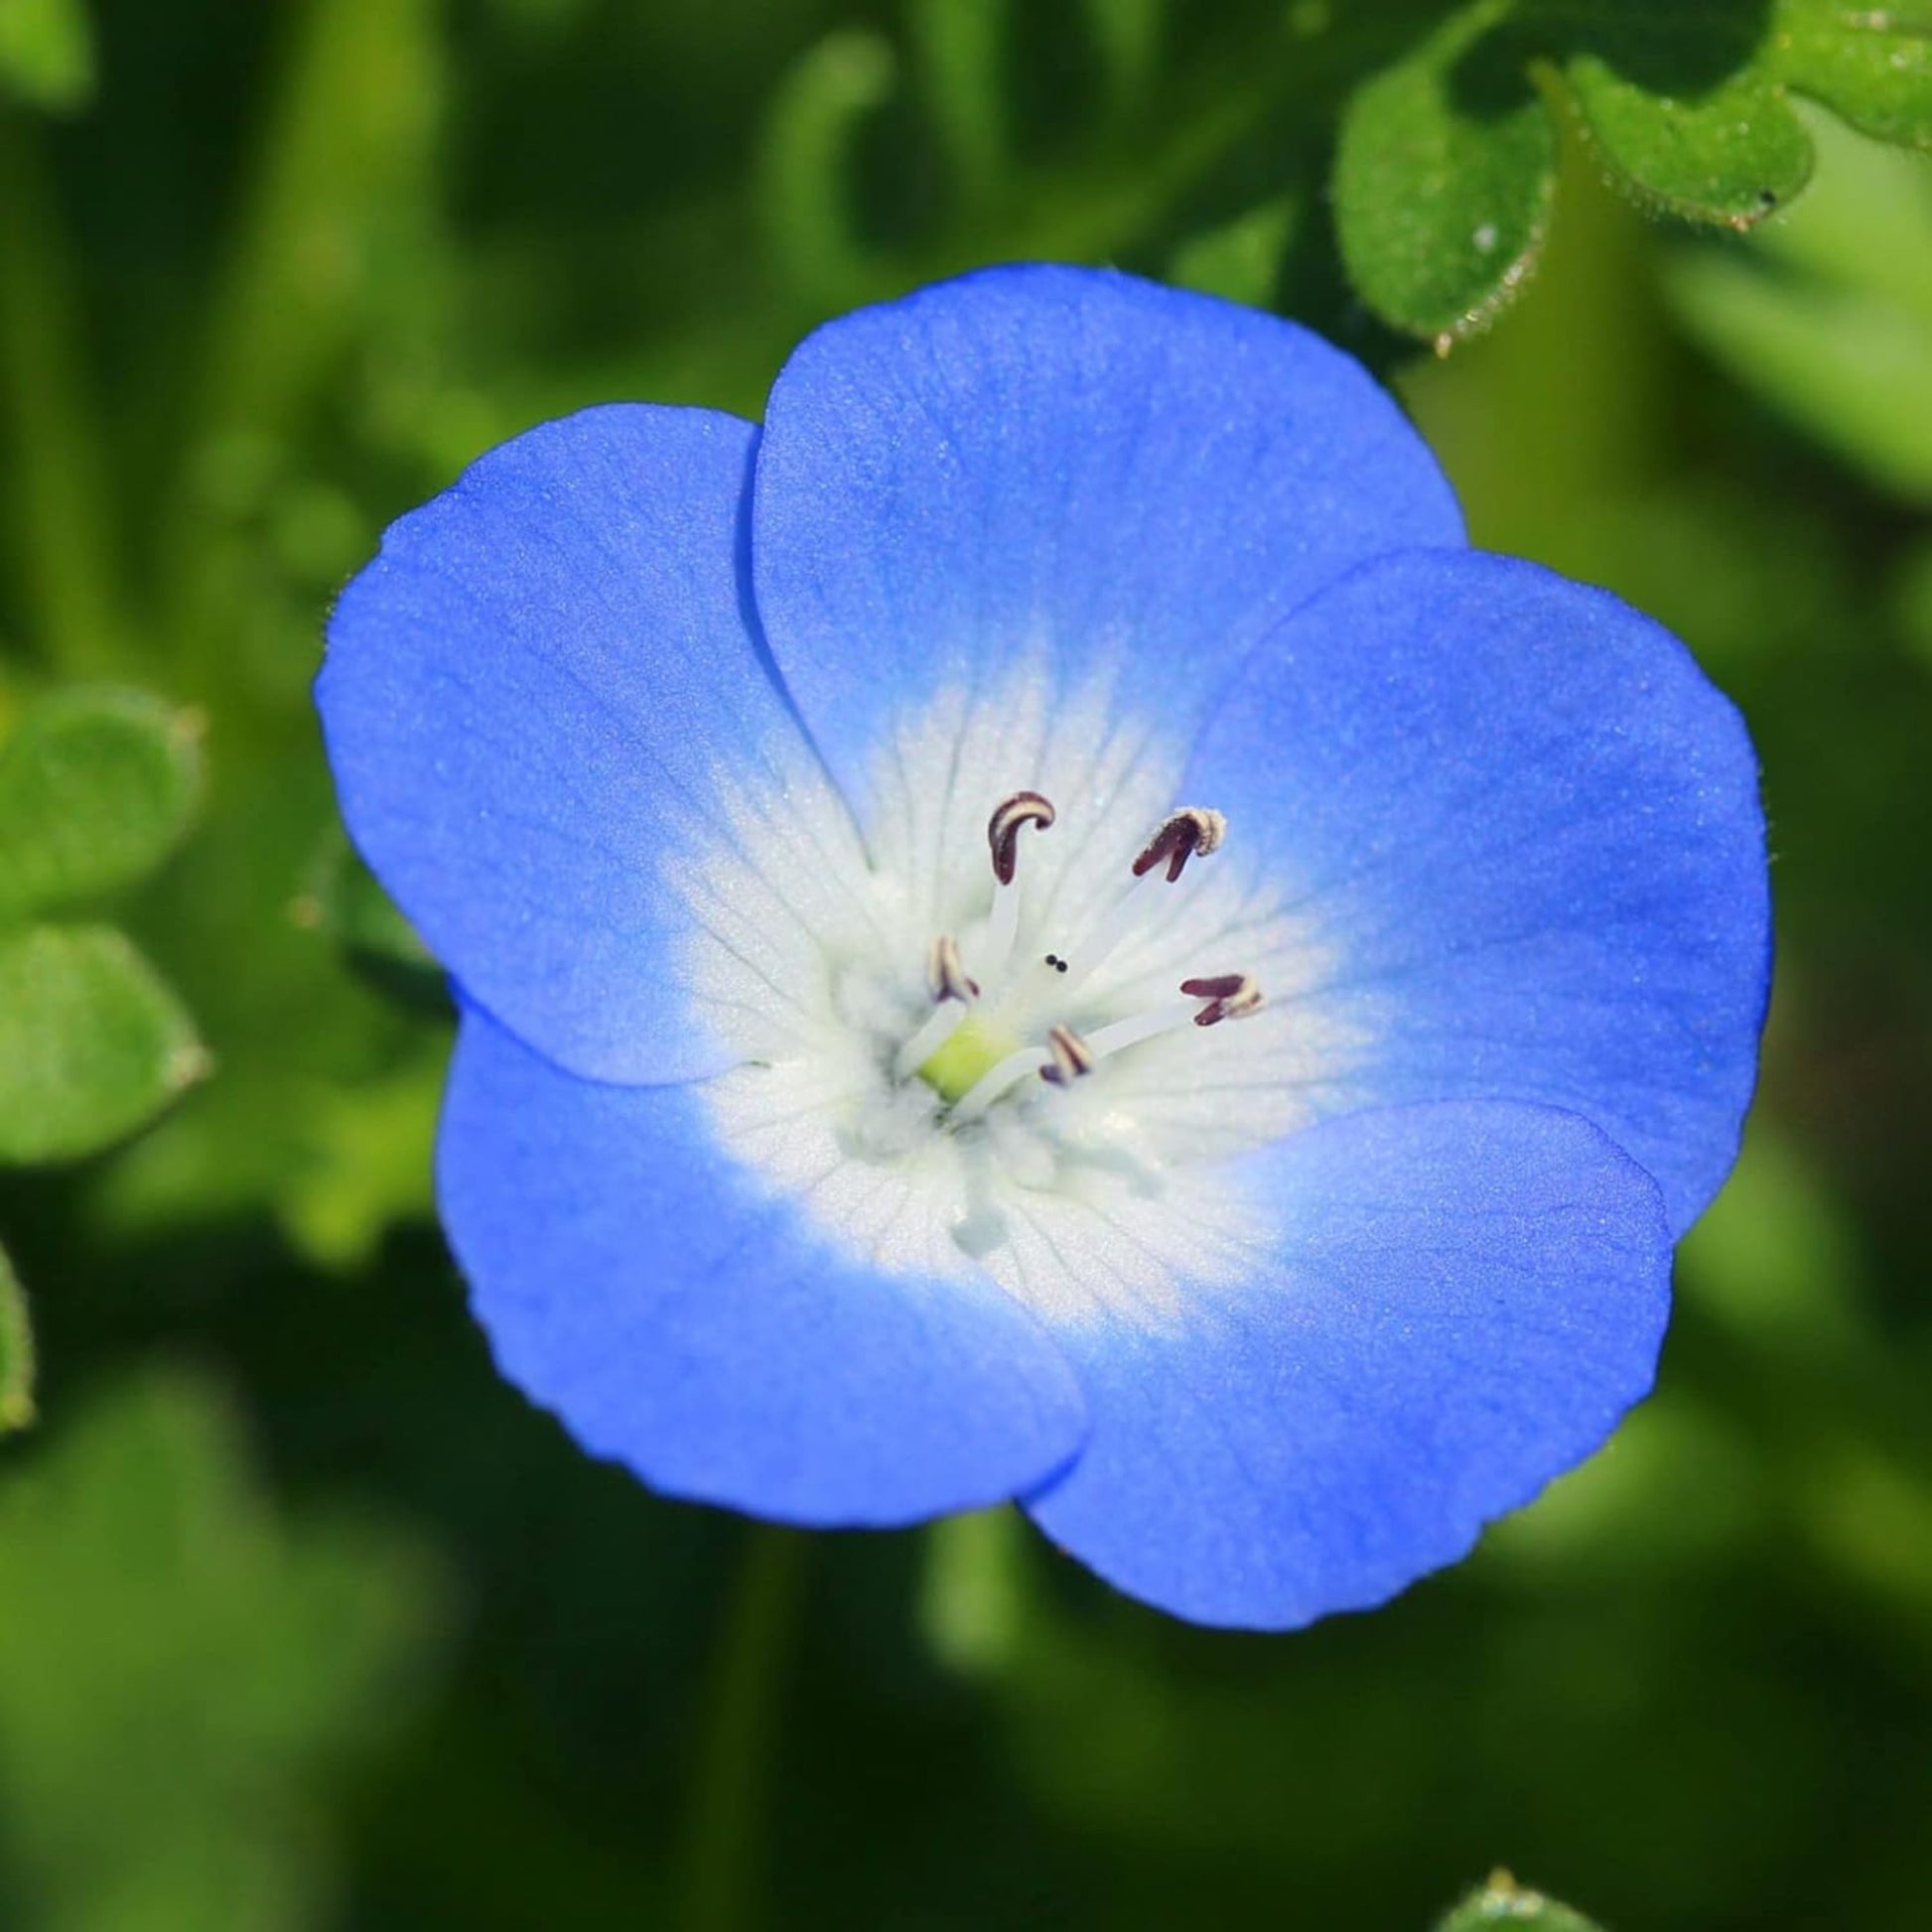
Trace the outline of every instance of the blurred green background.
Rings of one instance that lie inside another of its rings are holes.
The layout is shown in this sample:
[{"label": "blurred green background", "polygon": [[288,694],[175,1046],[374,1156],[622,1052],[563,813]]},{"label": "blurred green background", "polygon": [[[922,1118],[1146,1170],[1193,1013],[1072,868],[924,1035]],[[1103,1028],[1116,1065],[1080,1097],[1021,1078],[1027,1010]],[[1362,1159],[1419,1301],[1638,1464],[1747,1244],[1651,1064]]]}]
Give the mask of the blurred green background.
[{"label": "blurred green background", "polygon": [[[1498,1861],[1621,1929],[1932,1925],[1932,1188],[1926,1127],[1932,1004],[1932,164],[1803,109],[1819,153],[1815,186],[1745,240],[1648,224],[1568,134],[1558,217],[1539,275],[1494,330],[1438,359],[1377,324],[1341,278],[1324,172],[1349,74],[1443,11],[1177,0],[0,0],[0,738],[56,691],[127,684],[162,700],[172,856],[105,870],[89,901],[152,961],[157,1123],[100,1156],[0,1142],[0,1235],[31,1301],[41,1368],[36,1428],[0,1441],[0,1925],[14,1932],[280,1932],[285,1928],[1420,1926]],[[449,1027],[433,980],[342,856],[308,694],[328,600],[396,514],[497,439],[581,403],[627,396],[758,409],[783,351],[815,320],[971,262],[1039,254],[1121,262],[1313,320],[1393,377],[1462,490],[1476,537],[1612,587],[1675,626],[1747,713],[1764,761],[1781,938],[1762,1092],[1736,1178],[1686,1245],[1660,1391],[1598,1458],[1389,1609],[1276,1639],[1189,1630],[1113,1596],[1006,1514],[893,1536],[789,1537],[659,1499],[585,1457],[493,1375],[431,1217],[427,1158]]]}]

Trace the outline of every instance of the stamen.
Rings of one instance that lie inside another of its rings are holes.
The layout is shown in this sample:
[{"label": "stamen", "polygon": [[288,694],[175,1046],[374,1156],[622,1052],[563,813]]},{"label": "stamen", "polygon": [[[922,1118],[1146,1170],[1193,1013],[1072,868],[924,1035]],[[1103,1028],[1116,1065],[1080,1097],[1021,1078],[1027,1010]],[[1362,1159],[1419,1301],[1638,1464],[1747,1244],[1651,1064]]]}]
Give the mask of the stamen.
[{"label": "stamen", "polygon": [[[1075,993],[1146,915],[1154,899],[1168,887],[1177,883],[1190,856],[1204,857],[1218,849],[1226,837],[1227,821],[1220,811],[1198,807],[1182,807],[1168,816],[1133,863],[1131,885],[1098,921],[1085,942],[1071,957],[1072,975],[1065,992]],[[1165,878],[1156,870],[1166,861]]]},{"label": "stamen", "polygon": [[1013,885],[1017,871],[1019,831],[1030,824],[1043,831],[1051,827],[1056,819],[1055,808],[1041,793],[1031,790],[1022,790],[1011,795],[999,804],[989,818],[987,833],[995,877],[1001,887]]},{"label": "stamen", "polygon": [[1177,883],[1189,858],[1197,853],[1204,858],[1218,848],[1225,837],[1226,819],[1220,812],[1199,807],[1183,807],[1169,816],[1131,867],[1137,880],[1165,860],[1168,866],[1168,884]]},{"label": "stamen", "polygon": [[952,1036],[980,995],[980,983],[967,973],[955,938],[942,932],[925,952],[925,985],[933,997],[933,1009],[893,1059],[893,1079],[909,1080]]},{"label": "stamen", "polygon": [[1263,993],[1251,975],[1233,974],[1184,981],[1178,991],[1192,1000],[1204,1000],[1208,1004],[1198,1008],[1179,1005],[1157,1007],[1098,1029],[1084,1042],[1095,1061],[1188,1025],[1211,1026],[1223,1019],[1240,1019],[1252,1014],[1263,1004]]},{"label": "stamen", "polygon": [[965,972],[956,939],[950,934],[941,934],[932,941],[928,954],[927,971],[928,987],[936,1004],[948,1001],[969,1002],[978,997],[980,986]]},{"label": "stamen", "polygon": [[996,984],[1004,973],[1018,934],[1022,898],[1017,877],[1019,832],[1030,823],[1042,832],[1053,825],[1057,814],[1050,801],[1037,791],[1024,790],[1007,797],[991,814],[988,824],[988,840],[996,882],[985,941],[985,956],[981,966],[989,984]]},{"label": "stamen", "polygon": [[905,1080],[942,1047],[965,1019],[973,1001],[979,996],[979,985],[964,970],[956,940],[950,934],[941,934],[930,943],[927,960],[927,984],[936,1008],[902,1044],[894,1060],[894,1079]]},{"label": "stamen", "polygon": [[1093,1071],[1098,1060],[1087,1043],[1071,1028],[1061,1025],[1050,1029],[1048,1035],[1048,1046],[1051,1056],[1050,1062],[1039,1067],[1039,1077],[1052,1086],[1068,1086],[1076,1079]]},{"label": "stamen", "polygon": [[1265,1003],[1259,983],[1251,975],[1238,974],[1188,979],[1180,985],[1181,994],[1208,1002],[1194,1017],[1194,1025],[1209,1028],[1225,1020],[1249,1017]]}]

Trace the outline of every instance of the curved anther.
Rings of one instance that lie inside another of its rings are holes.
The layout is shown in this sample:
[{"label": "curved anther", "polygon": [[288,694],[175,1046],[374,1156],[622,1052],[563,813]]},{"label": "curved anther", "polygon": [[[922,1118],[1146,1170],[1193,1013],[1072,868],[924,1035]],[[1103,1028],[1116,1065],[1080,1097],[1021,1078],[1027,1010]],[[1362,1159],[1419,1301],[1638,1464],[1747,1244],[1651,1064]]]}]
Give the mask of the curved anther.
[{"label": "curved anther", "polygon": [[1047,1044],[1051,1059],[1039,1068],[1040,1078],[1052,1086],[1068,1086],[1076,1079],[1093,1071],[1098,1059],[1086,1042],[1067,1026],[1055,1026],[1048,1032]]},{"label": "curved anther", "polygon": [[1216,850],[1225,838],[1226,822],[1224,815],[1208,808],[1183,807],[1169,815],[1131,867],[1135,878],[1143,877],[1164,860],[1168,866],[1168,883],[1175,883],[1180,877],[1188,859],[1197,854],[1204,857]]},{"label": "curved anther", "polygon": [[1252,976],[1237,973],[1190,979],[1181,983],[1179,991],[1185,996],[1207,1002],[1194,1016],[1194,1025],[1209,1028],[1224,1020],[1237,1020],[1250,1016],[1264,1004],[1264,996],[1258,983]]},{"label": "curved anther", "polygon": [[1037,791],[1024,790],[1010,795],[999,804],[989,818],[987,832],[994,873],[1001,886],[1011,886],[1016,875],[1018,836],[1022,828],[1030,824],[1044,832],[1055,822],[1056,812],[1050,801]]},{"label": "curved anther", "polygon": [[927,960],[927,984],[935,1005],[951,1000],[968,1004],[979,996],[980,986],[965,971],[956,940],[949,934],[941,934],[930,943]]}]

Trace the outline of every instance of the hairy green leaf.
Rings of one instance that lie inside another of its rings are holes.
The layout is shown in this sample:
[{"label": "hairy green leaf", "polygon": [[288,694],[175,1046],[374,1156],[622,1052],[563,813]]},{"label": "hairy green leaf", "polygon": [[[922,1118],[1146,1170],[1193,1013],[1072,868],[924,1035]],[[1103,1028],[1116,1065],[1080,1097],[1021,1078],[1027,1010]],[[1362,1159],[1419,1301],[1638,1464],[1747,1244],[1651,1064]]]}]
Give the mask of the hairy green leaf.
[{"label": "hairy green leaf", "polygon": [[1491,1927],[1528,1928],[1530,1932],[1599,1932],[1593,1921],[1539,1892],[1522,1886],[1506,1871],[1498,1870],[1479,1888],[1468,1895],[1440,1922],[1436,1932],[1478,1932]]},{"label": "hairy green leaf", "polygon": [[91,98],[96,84],[91,24],[82,0],[0,0],[0,94],[11,92],[46,110],[69,111],[79,108]]},{"label": "hairy green leaf", "polygon": [[194,815],[203,788],[199,721],[140,691],[80,688],[58,692],[30,706],[0,749],[0,920],[112,891],[144,876],[177,844]]},{"label": "hairy green leaf", "polygon": [[1810,174],[1811,149],[1770,61],[1774,51],[1765,0],[1626,0],[1583,6],[1540,0],[1529,8],[1522,28],[1530,57],[1550,60],[1559,69],[1585,125],[1613,173],[1638,198],[1692,220],[1748,225],[1799,194]]},{"label": "hairy green leaf", "polygon": [[34,1353],[25,1298],[5,1251],[0,1248],[0,1435],[23,1428],[34,1420]]},{"label": "hairy green leaf", "polygon": [[1423,335],[1449,339],[1480,327],[1507,302],[1541,248],[1555,192],[1556,140],[1547,111],[1510,49],[1491,33],[1492,5],[1459,11],[1444,30],[1356,91],[1343,116],[1332,188],[1338,236],[1348,275],[1371,308],[1394,326]]},{"label": "hairy green leaf", "polygon": [[1919,0],[1905,9],[1860,9],[1832,0],[1471,0],[1356,87],[1343,114],[1333,187],[1342,259],[1361,296],[1389,324],[1444,343],[1482,327],[1508,303],[1535,262],[1555,194],[1553,105],[1571,111],[1612,180],[1641,205],[1692,221],[1746,229],[1797,199],[1812,175],[1815,145],[1792,97],[1819,100],[1866,131],[1898,144],[1932,146],[1932,12]]},{"label": "hairy green leaf", "polygon": [[1630,78],[1605,57],[1591,51],[1573,58],[1563,69],[1585,124],[1605,161],[1627,186],[1668,212],[1697,220],[1748,225],[1798,196],[1810,177],[1812,148],[1781,89],[1761,77],[1746,75],[1689,100],[1658,96]]},{"label": "hairy green leaf", "polygon": [[1903,6],[1860,7],[1843,0],[1778,0],[1769,42],[1774,71],[1795,89],[1830,108],[1863,132],[1897,145],[1932,149],[1932,7],[1921,1]]},{"label": "hairy green leaf", "polygon": [[38,926],[0,935],[0,1162],[31,1163],[77,1158],[110,1145],[150,1119],[208,1069],[207,1055],[177,997],[123,935],[110,928]]}]

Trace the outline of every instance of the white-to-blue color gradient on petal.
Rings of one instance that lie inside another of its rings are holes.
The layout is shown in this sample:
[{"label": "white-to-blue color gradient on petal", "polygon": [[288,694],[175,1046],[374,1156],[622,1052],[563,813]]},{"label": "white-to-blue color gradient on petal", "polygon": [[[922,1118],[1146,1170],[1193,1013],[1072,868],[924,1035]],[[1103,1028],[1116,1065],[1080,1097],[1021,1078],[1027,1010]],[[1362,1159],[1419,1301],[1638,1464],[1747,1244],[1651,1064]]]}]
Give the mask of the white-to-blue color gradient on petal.
[{"label": "white-to-blue color gradient on petal", "polygon": [[1029,660],[1052,681],[1078,686],[1098,667],[1131,665],[1139,703],[1184,737],[1247,650],[1284,617],[1355,563],[1400,546],[1461,544],[1459,509],[1426,445],[1358,364],[1305,330],[1230,304],[1120,275],[1039,265],[986,271],[829,324],[798,347],[771,391],[758,471],[754,566],[759,608],[775,657],[829,763],[858,803],[886,724],[949,688],[974,696]]},{"label": "white-to-blue color gradient on petal", "polygon": [[1594,1120],[1658,1180],[1678,1234],[1699,1214],[1730,1168],[1755,1072],[1769,947],[1766,859],[1753,754],[1739,718],[1671,635],[1615,599],[1519,560],[1476,553],[1402,555],[1362,569],[1304,611],[1258,652],[1196,748],[1187,784],[1220,798],[1329,946],[1335,969],[1303,1003],[1370,1042],[1349,1080],[1354,1103],[1508,1097],[1568,1108]]},{"label": "white-to-blue color gradient on petal", "polygon": [[774,1195],[713,1144],[695,1088],[620,1088],[571,1078],[474,1012],[465,1019],[440,1137],[439,1189],[455,1247],[503,1373],[561,1416],[586,1449],[625,1464],[667,1491],[809,1523],[894,1524],[999,1500],[1047,1477],[1075,1452],[1084,1434],[1083,1398],[1063,1358],[1040,1329],[988,1280],[960,1269],[943,1279],[878,1275],[832,1252],[803,1197]]},{"label": "white-to-blue color gradient on petal", "polygon": [[[1674,639],[1609,597],[1465,548],[1450,493],[1415,433],[1354,363],[1288,323],[1109,273],[1039,267],[987,271],[826,327],[785,366],[763,432],[708,412],[613,407],[532,431],[397,526],[333,620],[319,700],[351,835],[457,979],[466,1012],[440,1148],[442,1213],[502,1369],[588,1446],[665,1491],[799,1522],[886,1524],[1019,1496],[1058,1542],[1126,1589],[1192,1618],[1277,1627],[1383,1599],[1593,1449],[1649,1384],[1664,1323],[1669,1243],[1723,1180],[1749,1094],[1768,966],[1763,827],[1742,728]],[[1049,796],[1054,822],[1023,833],[1013,883],[995,884],[987,818],[1016,791]],[[1176,876],[1133,864],[1179,807],[1199,846]]]},{"label": "white-to-blue color gradient on petal", "polygon": [[1258,1280],[1239,1296],[1202,1293],[1186,1325],[1162,1333],[1114,1322],[1062,1332],[1093,1412],[1093,1438],[1070,1471],[1030,1506],[1046,1533],[1122,1587],[1202,1621],[1277,1628],[1383,1601],[1421,1574],[1465,1554],[1484,1522],[1529,1500],[1550,1476],[1593,1449],[1648,1387],[1667,1315],[1670,1243],[1654,1185],[1602,1136],[1575,1117],[1517,1107],[1449,1105],[1367,1112],[1315,1127],[1254,1157],[1282,1210],[1282,1233]]},{"label": "white-to-blue color gradient on petal", "polygon": [[649,1082],[716,1070],[721,1057],[662,997],[678,905],[663,892],[662,863],[691,821],[713,809],[715,772],[794,734],[749,622],[744,508],[757,430],[731,417],[700,411],[611,406],[538,428],[481,460],[446,493],[392,526],[378,558],[346,589],[333,617],[318,698],[345,822],[368,863],[472,997],[563,1066],[590,1077]]}]

